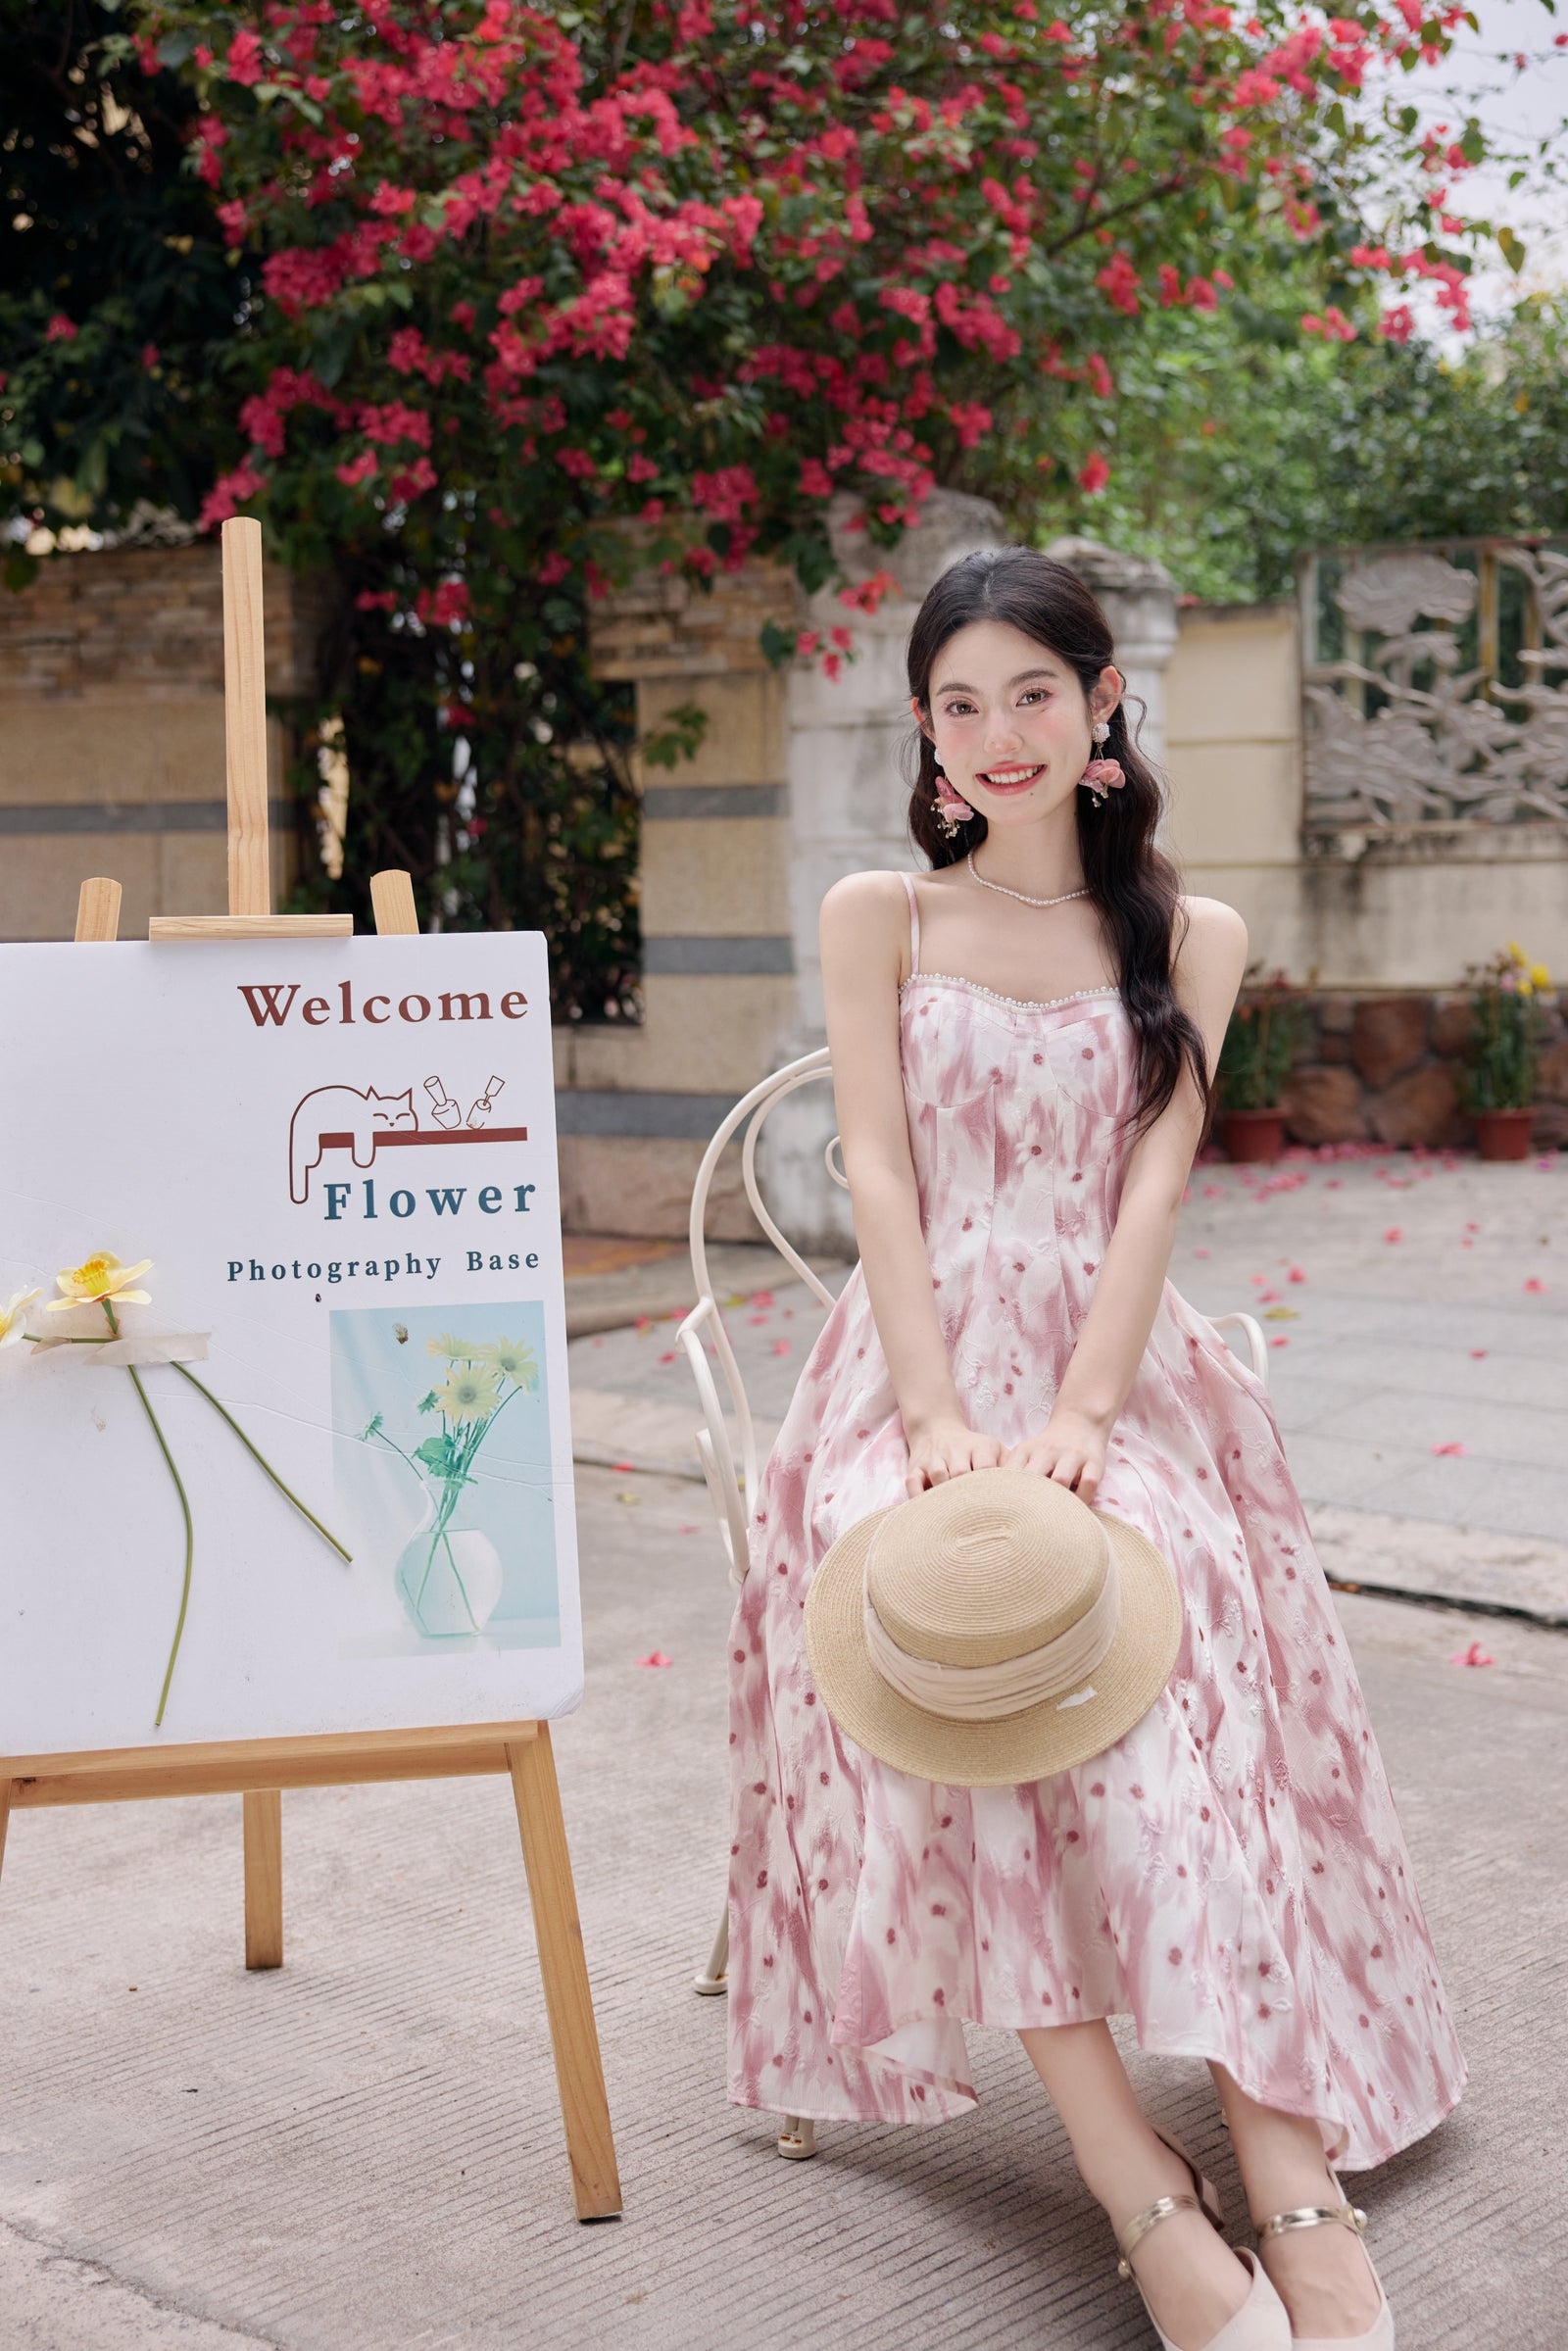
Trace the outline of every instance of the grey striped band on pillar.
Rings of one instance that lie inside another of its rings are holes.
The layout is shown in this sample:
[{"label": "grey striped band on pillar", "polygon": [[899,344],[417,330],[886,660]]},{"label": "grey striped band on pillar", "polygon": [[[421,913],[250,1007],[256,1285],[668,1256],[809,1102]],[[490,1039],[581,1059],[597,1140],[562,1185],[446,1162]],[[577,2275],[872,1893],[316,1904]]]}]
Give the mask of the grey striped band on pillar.
[{"label": "grey striped band on pillar", "polygon": [[761,785],[695,786],[649,786],[644,793],[642,810],[644,822],[683,819],[780,818],[788,814],[787,787],[782,784]]},{"label": "grey striped band on pillar", "polygon": [[740,1096],[733,1094],[715,1094],[561,1089],[556,1096],[556,1127],[561,1136],[638,1139],[672,1139],[708,1142]]},{"label": "grey striped band on pillar", "polygon": [[763,935],[644,936],[643,966],[646,977],[682,976],[788,976],[795,971],[793,940],[789,934]]},{"label": "grey striped band on pillar", "polygon": [[[30,805],[0,803],[0,835],[23,836],[81,834],[225,833],[228,813],[224,800],[94,803],[69,802]],[[296,804],[276,799],[269,807],[270,825],[277,831],[291,830],[297,818]]]}]

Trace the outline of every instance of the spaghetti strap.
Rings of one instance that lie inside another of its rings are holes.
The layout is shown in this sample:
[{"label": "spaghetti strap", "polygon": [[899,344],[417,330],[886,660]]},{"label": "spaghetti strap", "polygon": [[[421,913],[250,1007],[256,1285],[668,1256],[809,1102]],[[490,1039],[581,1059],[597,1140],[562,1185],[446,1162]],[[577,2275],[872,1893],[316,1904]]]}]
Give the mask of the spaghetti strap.
[{"label": "spaghetti strap", "polygon": [[919,969],[919,955],[920,928],[916,894],[913,877],[906,871],[902,874],[909,904],[911,959],[910,968],[910,977],[915,976]]}]

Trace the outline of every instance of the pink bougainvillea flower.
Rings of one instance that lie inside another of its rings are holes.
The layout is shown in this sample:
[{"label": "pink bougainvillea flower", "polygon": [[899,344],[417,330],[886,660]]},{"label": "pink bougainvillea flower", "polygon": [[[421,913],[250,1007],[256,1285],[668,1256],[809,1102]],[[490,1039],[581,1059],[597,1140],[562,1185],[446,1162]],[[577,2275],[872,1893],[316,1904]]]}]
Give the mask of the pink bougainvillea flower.
[{"label": "pink bougainvillea flower", "polygon": [[1465,1650],[1453,1654],[1448,1662],[1457,1666],[1477,1668],[1492,1666],[1494,1662],[1494,1656],[1483,1648],[1479,1641],[1473,1641]]},{"label": "pink bougainvillea flower", "polygon": [[673,1666],[674,1659],[661,1649],[656,1649],[635,1661],[638,1666],[644,1668],[663,1669]]},{"label": "pink bougainvillea flower", "polygon": [[1304,1269],[1298,1265],[1294,1265],[1289,1268],[1287,1279],[1291,1284],[1303,1284],[1308,1280]]},{"label": "pink bougainvillea flower", "polygon": [[1533,1276],[1526,1279],[1523,1285],[1525,1293],[1531,1295],[1544,1295],[1548,1286],[1542,1278]]},{"label": "pink bougainvillea flower", "polygon": [[1403,1228],[1396,1226],[1392,1226],[1385,1231],[1383,1238],[1386,1244],[1398,1244],[1404,1239]]}]

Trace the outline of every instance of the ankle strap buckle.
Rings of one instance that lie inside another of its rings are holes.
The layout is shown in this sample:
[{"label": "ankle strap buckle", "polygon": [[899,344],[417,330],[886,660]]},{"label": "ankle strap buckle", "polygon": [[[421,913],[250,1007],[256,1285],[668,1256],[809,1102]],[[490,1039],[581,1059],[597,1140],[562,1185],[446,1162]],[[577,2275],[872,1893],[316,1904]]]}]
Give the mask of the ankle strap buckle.
[{"label": "ankle strap buckle", "polygon": [[1129,2256],[1145,2235],[1157,2225],[1181,2211],[1201,2209],[1195,2195],[1182,2194],[1160,2196],[1133,2217],[1119,2234],[1116,2241],[1120,2257],[1117,2274],[1125,2280],[1133,2277]]},{"label": "ankle strap buckle", "polygon": [[1335,2207],[1308,2207],[1295,2208],[1272,2216],[1255,2229],[1260,2241],[1301,2229],[1327,2225],[1342,2226],[1358,2234],[1363,2233],[1367,2226],[1366,2212],[1348,2203]]}]

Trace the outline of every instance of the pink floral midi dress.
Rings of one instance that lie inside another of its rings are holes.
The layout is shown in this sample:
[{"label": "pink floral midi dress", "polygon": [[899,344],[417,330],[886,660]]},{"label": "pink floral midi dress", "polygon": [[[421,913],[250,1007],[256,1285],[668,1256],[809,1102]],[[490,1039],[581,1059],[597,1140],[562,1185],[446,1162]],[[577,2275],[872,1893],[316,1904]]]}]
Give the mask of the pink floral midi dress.
[{"label": "pink floral midi dress", "polygon": [[[729,2094],[736,2103],[808,2117],[930,2124],[975,2104],[962,2024],[1013,2029],[1127,2015],[1144,2050],[1219,2061],[1254,2100],[1319,2121],[1330,2156],[1363,2170],[1431,2130],[1456,2103],[1466,2077],[1405,1846],[1353,1668],[1262,1386],[1167,1282],[1141,1368],[1112,1434],[1098,1505],[1146,1534],[1175,1570],[1185,1601],[1184,1637],[1170,1683],[1144,1721],[1104,1754],[1036,1785],[978,1790],[934,1786],[880,1764],[838,1734],[813,1687],[803,1644],[803,1610],[815,1566],[844,1529],[904,1495],[906,1445],[862,1277],[856,1270],[819,1335],[760,1486],[748,1573],[732,1626]],[[912,974],[902,990],[901,1046],[908,1129],[935,1293],[958,1393],[973,1426],[1011,1445],[1044,1425],[1093,1294],[1125,1176],[1135,1077],[1132,1030],[1116,991],[1025,1003],[919,967],[918,912],[911,883]]]}]

